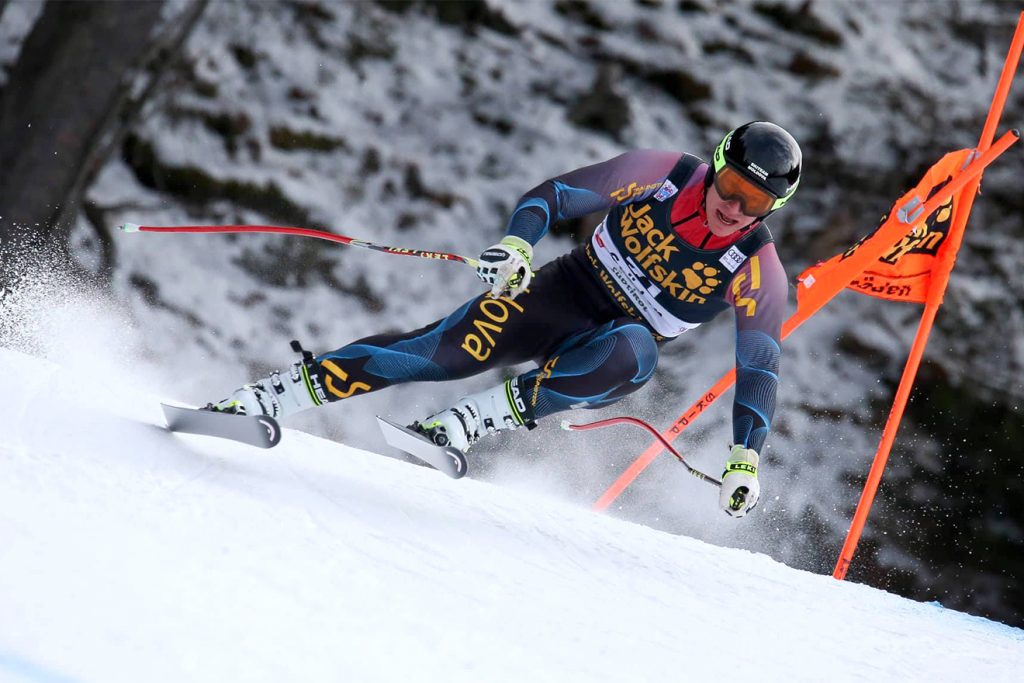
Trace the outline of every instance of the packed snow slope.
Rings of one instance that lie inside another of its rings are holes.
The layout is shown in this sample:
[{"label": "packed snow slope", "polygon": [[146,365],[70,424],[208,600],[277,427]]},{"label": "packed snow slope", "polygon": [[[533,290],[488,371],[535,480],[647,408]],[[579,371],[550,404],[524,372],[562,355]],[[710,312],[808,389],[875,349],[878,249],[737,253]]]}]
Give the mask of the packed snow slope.
[{"label": "packed snow slope", "polygon": [[0,417],[0,679],[32,681],[605,681],[754,679],[759,681],[880,680],[1014,680],[1024,666],[1024,630],[786,567],[762,554],[714,546],[593,513],[541,496],[469,479],[451,480],[434,471],[287,429],[281,446],[268,452],[216,439],[169,434],[163,429],[159,400],[142,386],[119,384],[112,373],[68,366],[0,347],[5,389]]},{"label": "packed snow slope", "polygon": [[[729,128],[758,117],[785,125],[804,146],[806,169],[797,200],[770,220],[788,275],[842,251],[876,225],[880,214],[944,152],[976,143],[1021,7],[1013,2],[746,0],[529,0],[362,2],[358,1],[207,2],[178,51],[161,51],[161,67],[143,68],[130,80],[128,113],[98,139],[124,141],[89,176],[69,247],[78,263],[107,285],[118,315],[138,332],[142,355],[165,371],[152,393],[197,403],[220,399],[241,384],[292,363],[291,338],[320,354],[367,335],[426,326],[483,290],[470,268],[279,236],[123,235],[117,224],[273,223],[323,228],[378,243],[477,254],[499,240],[518,196],[553,175],[640,147],[709,154]],[[1024,198],[1019,144],[989,170],[850,578],[1024,626],[1024,460],[1018,457],[1024,414]],[[763,457],[761,508],[739,531],[702,496],[687,497],[693,483],[669,457],[660,458],[617,500],[614,515],[663,530],[762,553],[796,567],[824,573],[833,566],[874,454],[921,311],[847,292],[784,344],[778,408]],[[543,423],[540,429],[482,443],[471,456],[479,478],[503,483],[526,476],[582,506],[594,502],[650,440],[629,428],[571,435]],[[663,346],[657,374],[644,389],[598,415],[634,414],[664,428],[732,366],[735,328],[728,314]],[[359,428],[384,410],[405,421],[422,418],[505,377],[497,371],[460,382],[406,385],[297,417],[292,426],[372,451],[379,437]],[[676,442],[703,469],[721,468],[731,442],[731,396],[726,396]],[[39,0],[0,0],[0,82],[40,14]],[[535,247],[535,267],[571,249],[600,219],[558,225]],[[999,130],[1024,122],[1024,90],[1019,73]],[[179,25],[198,3],[174,0],[164,3],[169,23]]]}]

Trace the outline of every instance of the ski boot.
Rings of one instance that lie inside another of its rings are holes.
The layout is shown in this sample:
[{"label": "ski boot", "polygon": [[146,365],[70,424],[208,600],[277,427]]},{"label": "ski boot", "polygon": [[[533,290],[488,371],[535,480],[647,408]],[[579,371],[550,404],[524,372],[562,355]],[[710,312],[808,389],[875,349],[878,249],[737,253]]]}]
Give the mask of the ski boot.
[{"label": "ski boot", "polygon": [[526,426],[531,430],[535,425],[520,397],[519,385],[515,378],[491,389],[462,398],[451,407],[413,424],[411,428],[430,439],[435,445],[455,448],[464,453],[483,436],[489,433]]},{"label": "ski boot", "polygon": [[278,419],[328,402],[323,387],[322,372],[312,353],[303,349],[297,340],[291,342],[293,350],[302,354],[302,359],[291,365],[285,373],[274,371],[267,377],[242,386],[220,402],[208,404],[204,409],[216,412],[245,415],[265,415]]}]

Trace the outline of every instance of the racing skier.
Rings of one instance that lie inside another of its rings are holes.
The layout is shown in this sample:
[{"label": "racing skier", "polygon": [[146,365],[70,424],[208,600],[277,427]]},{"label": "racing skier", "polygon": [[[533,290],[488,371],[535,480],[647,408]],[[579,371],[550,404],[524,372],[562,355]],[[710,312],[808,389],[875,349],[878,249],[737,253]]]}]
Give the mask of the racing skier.
[{"label": "racing skier", "polygon": [[[370,336],[314,358],[311,353],[288,369],[243,386],[210,408],[217,411],[285,417],[299,411],[405,382],[458,380],[494,368],[535,360],[537,367],[498,385],[470,395],[412,425],[435,443],[465,451],[488,432],[533,425],[536,420],[567,409],[604,407],[641,388],[655,372],[660,345],[732,308],[736,324],[736,387],[733,414],[733,445],[725,466],[719,504],[731,516],[742,517],[757,504],[759,454],[771,426],[779,377],[780,335],[789,291],[786,276],[764,219],[790,201],[801,178],[801,150],[791,135],[774,123],[754,121],[729,132],[718,146],[709,165],[694,155],[641,149],[546,180],[523,196],[510,217],[503,240],[481,253],[477,274],[491,288],[436,322],[410,332]],[[608,212],[588,241],[532,273],[532,249],[554,222],[598,212]]]}]

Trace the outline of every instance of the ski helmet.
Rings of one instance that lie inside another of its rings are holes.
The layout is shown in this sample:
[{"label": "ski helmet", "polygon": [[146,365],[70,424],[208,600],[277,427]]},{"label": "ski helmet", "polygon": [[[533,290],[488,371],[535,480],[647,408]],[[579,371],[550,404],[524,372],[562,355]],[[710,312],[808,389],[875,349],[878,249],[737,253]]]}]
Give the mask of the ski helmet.
[{"label": "ski helmet", "polygon": [[740,126],[726,135],[716,149],[713,159],[715,188],[723,198],[740,200],[747,215],[764,217],[785,205],[795,192],[800,181],[802,154],[796,141],[784,128],[769,122],[755,121]]}]

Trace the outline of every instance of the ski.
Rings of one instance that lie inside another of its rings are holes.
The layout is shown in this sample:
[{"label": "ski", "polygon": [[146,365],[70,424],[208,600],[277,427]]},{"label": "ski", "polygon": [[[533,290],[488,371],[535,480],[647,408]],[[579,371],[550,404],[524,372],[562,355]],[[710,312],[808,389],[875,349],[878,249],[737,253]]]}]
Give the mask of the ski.
[{"label": "ski", "polygon": [[386,441],[389,445],[417,458],[425,463],[455,479],[463,477],[467,469],[467,463],[463,454],[455,448],[438,446],[422,434],[381,417],[377,416],[378,423]]},{"label": "ski", "polygon": [[228,439],[261,448],[270,448],[278,444],[281,438],[281,431],[277,422],[269,416],[257,416],[235,415],[198,409],[180,407],[161,404],[169,431],[211,436]]}]

